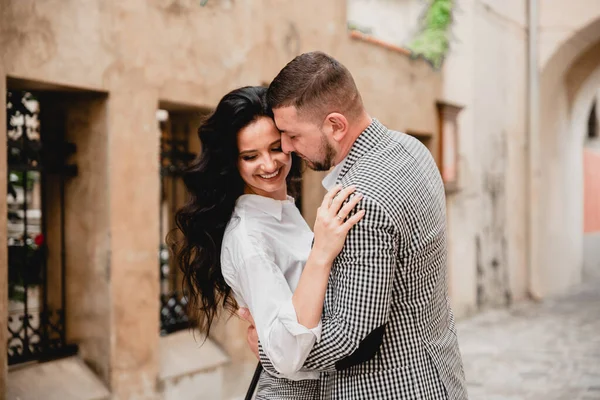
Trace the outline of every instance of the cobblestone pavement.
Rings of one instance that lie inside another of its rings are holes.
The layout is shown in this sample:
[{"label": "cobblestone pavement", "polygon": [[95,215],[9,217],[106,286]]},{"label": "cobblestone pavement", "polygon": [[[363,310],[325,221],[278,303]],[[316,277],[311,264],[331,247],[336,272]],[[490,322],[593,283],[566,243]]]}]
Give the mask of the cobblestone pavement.
[{"label": "cobblestone pavement", "polygon": [[489,311],[458,323],[458,333],[469,390],[469,399],[477,400],[600,400],[600,282],[593,282],[574,290],[571,294],[537,303],[530,302],[514,306],[510,309]]}]

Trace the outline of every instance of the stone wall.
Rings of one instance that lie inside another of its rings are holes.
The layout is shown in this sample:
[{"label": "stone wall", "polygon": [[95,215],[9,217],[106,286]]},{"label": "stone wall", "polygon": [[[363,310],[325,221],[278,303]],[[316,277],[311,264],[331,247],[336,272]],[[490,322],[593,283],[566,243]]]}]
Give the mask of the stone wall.
[{"label": "stone wall", "polygon": [[596,52],[592,49],[600,40],[600,5],[592,0],[577,0],[570,2],[560,2],[560,7],[540,0],[539,54],[540,80],[539,96],[540,100],[540,128],[532,147],[532,203],[538,206],[532,210],[531,220],[532,240],[530,245],[532,253],[531,268],[531,293],[537,297],[564,292],[582,279],[583,249],[583,171],[582,147],[584,143],[585,127],[591,101],[599,83],[588,82],[599,62]]},{"label": "stone wall", "polygon": [[107,183],[108,141],[106,135],[107,112],[105,95],[83,96],[68,96],[66,130],[67,140],[77,144],[77,151],[70,161],[78,166],[78,175],[74,178],[70,179],[66,188],[66,207],[65,220],[67,256],[67,340],[79,344],[79,353],[83,359],[104,382],[110,382],[111,328],[111,309],[109,301],[111,271],[109,245],[109,204],[107,200]]},{"label": "stone wall", "polygon": [[347,17],[349,26],[370,34],[389,43],[402,46],[406,46],[417,32],[420,24],[420,20],[425,10],[426,2],[415,0],[405,0],[401,1],[387,0],[347,0]]},{"label": "stone wall", "polygon": [[526,292],[526,224],[525,168],[526,98],[526,40],[525,1],[498,2],[488,1],[461,2],[454,13],[455,23],[452,28],[453,40],[444,68],[444,97],[450,101],[465,106],[459,117],[459,191],[448,196],[449,252],[452,277],[451,291],[457,315],[470,314],[481,308],[503,305],[524,297]]}]

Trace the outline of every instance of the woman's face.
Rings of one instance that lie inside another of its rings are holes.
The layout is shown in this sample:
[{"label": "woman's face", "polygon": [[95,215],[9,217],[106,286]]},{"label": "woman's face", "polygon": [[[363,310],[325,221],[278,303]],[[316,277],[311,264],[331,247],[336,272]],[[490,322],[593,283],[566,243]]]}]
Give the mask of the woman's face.
[{"label": "woman's face", "polygon": [[239,153],[238,160],[238,167],[240,174],[246,185],[246,193],[252,193],[279,200],[285,200],[287,193],[286,179],[291,167],[291,156],[282,152],[281,145],[281,136],[272,119],[267,117],[262,117],[240,130],[237,137]]}]

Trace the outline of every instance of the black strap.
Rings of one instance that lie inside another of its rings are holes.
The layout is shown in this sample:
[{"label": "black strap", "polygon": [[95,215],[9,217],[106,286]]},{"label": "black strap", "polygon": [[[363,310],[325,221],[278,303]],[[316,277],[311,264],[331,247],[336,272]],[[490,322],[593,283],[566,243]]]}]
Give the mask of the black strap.
[{"label": "black strap", "polygon": [[260,377],[263,368],[260,362],[259,361],[256,368],[249,388],[245,397],[245,400],[251,400],[253,396]]}]

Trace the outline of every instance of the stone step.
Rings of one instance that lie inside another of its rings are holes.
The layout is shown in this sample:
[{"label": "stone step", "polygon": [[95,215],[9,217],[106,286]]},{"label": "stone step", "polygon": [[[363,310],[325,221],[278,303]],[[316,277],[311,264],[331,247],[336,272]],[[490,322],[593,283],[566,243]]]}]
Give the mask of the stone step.
[{"label": "stone step", "polygon": [[7,400],[106,400],[110,399],[110,392],[100,380],[85,364],[78,356],[42,363],[31,364],[11,369],[8,375]]},{"label": "stone step", "polygon": [[230,360],[226,353],[217,345],[209,339],[203,342],[201,333],[195,332],[196,341],[189,330],[185,330],[160,338],[160,353],[161,357],[159,379],[161,384],[164,400],[218,400],[223,399],[224,369]]}]

